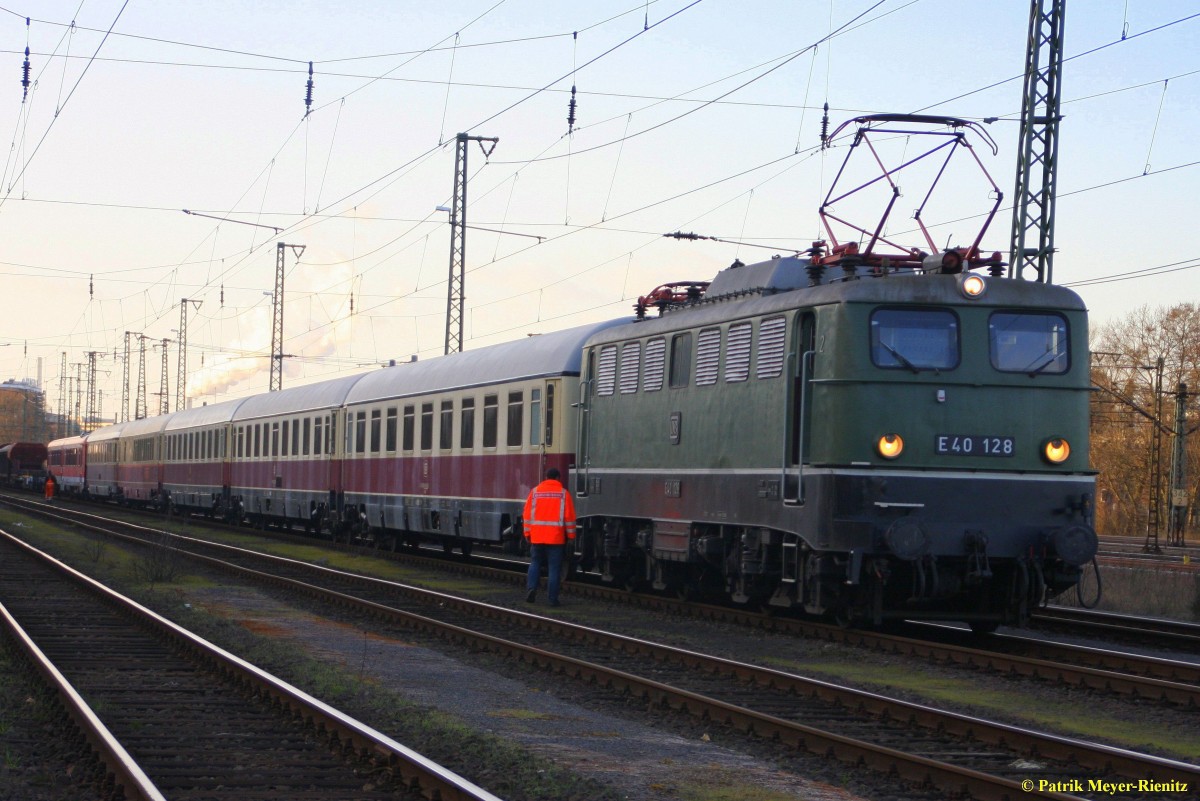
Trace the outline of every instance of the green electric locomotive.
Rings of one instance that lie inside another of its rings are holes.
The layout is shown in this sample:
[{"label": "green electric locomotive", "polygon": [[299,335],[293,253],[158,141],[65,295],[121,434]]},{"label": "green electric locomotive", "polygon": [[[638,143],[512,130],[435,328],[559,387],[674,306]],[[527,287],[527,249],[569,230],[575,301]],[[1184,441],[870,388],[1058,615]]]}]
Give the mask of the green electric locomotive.
[{"label": "green electric locomotive", "polygon": [[708,287],[667,288],[666,314],[598,332],[585,345],[574,487],[582,526],[578,549],[582,567],[615,582],[650,584],[682,593],[704,592],[865,623],[906,618],[963,620],[980,630],[1022,621],[1039,602],[1074,586],[1097,549],[1092,520],[1094,477],[1088,463],[1089,356],[1086,309],[1076,294],[1062,287],[964,270],[958,254],[950,252],[916,268],[831,274],[817,258],[783,258],[724,270]]}]

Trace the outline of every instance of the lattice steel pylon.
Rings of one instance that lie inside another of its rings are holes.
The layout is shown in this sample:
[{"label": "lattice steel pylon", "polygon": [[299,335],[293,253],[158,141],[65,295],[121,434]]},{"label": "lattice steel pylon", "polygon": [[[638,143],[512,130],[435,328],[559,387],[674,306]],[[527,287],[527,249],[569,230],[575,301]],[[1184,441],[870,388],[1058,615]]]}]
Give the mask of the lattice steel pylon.
[{"label": "lattice steel pylon", "polygon": [[132,332],[126,330],[124,341],[124,350],[122,374],[122,390],[120,416],[120,421],[125,422],[129,420],[129,394],[130,372],[130,341],[132,336]]},{"label": "lattice steel pylon", "polygon": [[68,436],[67,415],[67,401],[69,381],[67,374],[67,354],[64,350],[61,354],[59,381],[59,402],[58,407],[59,429],[59,436],[62,437]]},{"label": "lattice steel pylon", "polygon": [[160,397],[160,404],[159,415],[169,414],[169,400],[168,377],[169,370],[168,347],[169,340],[165,338],[161,340],[162,354],[161,362]]},{"label": "lattice steel pylon", "polygon": [[272,335],[269,391],[274,392],[282,389],[283,358],[289,354],[282,353],[283,339],[283,319],[285,264],[285,250],[290,247],[298,261],[307,246],[301,245],[291,245],[280,242],[277,245],[277,261],[275,279],[275,288],[272,294]]},{"label": "lattice steel pylon", "polygon": [[198,309],[202,304],[203,300],[190,300],[185,298],[180,301],[181,313],[179,327],[179,351],[178,356],[176,401],[175,407],[178,412],[186,409],[186,391],[187,371],[186,364],[187,342],[187,308],[189,303],[194,304],[194,308]]},{"label": "lattice steel pylon", "polygon": [[[469,141],[478,141],[486,159],[494,150],[499,138],[472,136],[460,132],[456,138],[455,178],[450,221],[450,254],[444,354],[463,351],[463,326],[465,295],[465,261],[467,190],[467,150]],[[483,142],[491,142],[490,148],[484,146]]]},{"label": "lattice steel pylon", "polygon": [[[1055,209],[1060,112],[1065,0],[1032,0],[1025,71],[1020,140],[1016,173],[1010,253],[1009,277],[1024,278],[1026,268],[1034,270],[1038,282],[1052,283]],[[1036,246],[1031,241],[1035,236]]]},{"label": "lattice steel pylon", "polygon": [[74,383],[74,418],[81,434],[83,430],[83,400],[82,396],[83,390],[83,385],[82,374],[83,362],[75,363],[76,369]]},{"label": "lattice steel pylon", "polygon": [[83,424],[89,431],[93,429],[96,423],[97,409],[97,358],[100,352],[94,351],[87,352],[88,360],[87,393],[87,404]]},{"label": "lattice steel pylon", "polygon": [[1151,434],[1150,481],[1146,539],[1142,550],[1151,553],[1160,553],[1159,537],[1161,526],[1161,515],[1163,480],[1162,470],[1163,404],[1162,386],[1164,367],[1164,357],[1159,356],[1155,364],[1153,423]]},{"label": "lattice steel pylon", "polygon": [[138,384],[135,399],[135,419],[145,419],[148,415],[146,397],[146,337],[138,333],[139,345]]}]

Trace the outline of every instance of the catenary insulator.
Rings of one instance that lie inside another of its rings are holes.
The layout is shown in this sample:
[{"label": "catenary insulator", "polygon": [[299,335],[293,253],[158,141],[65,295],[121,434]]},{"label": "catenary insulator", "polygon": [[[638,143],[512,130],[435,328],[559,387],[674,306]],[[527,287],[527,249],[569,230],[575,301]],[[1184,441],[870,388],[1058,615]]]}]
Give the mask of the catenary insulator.
[{"label": "catenary insulator", "polygon": [[311,108],[313,97],[313,63],[309,61],[309,66],[308,73],[309,77],[307,83],[305,103],[306,107],[306,116],[311,113]]},{"label": "catenary insulator", "polygon": [[22,85],[24,90],[23,101],[27,99],[28,91],[30,84],[30,62],[29,58],[30,54],[30,50],[28,46],[25,49],[25,58],[23,66],[23,74]]},{"label": "catenary insulator", "polygon": [[576,109],[577,105],[576,96],[576,88],[573,84],[571,91],[571,97],[569,103],[568,117],[567,118],[569,129],[569,133],[573,133],[573,128],[576,121]]}]

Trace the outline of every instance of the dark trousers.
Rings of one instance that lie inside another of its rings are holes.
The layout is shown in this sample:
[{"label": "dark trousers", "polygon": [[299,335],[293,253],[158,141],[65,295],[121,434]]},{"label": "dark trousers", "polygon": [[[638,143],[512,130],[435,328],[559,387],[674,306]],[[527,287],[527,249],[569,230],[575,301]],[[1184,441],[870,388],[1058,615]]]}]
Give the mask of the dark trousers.
[{"label": "dark trousers", "polygon": [[544,560],[547,565],[548,574],[547,591],[548,599],[551,604],[557,603],[561,576],[561,566],[564,549],[563,545],[530,544],[530,564],[527,579],[527,591],[531,591],[537,588],[541,572],[541,566]]}]

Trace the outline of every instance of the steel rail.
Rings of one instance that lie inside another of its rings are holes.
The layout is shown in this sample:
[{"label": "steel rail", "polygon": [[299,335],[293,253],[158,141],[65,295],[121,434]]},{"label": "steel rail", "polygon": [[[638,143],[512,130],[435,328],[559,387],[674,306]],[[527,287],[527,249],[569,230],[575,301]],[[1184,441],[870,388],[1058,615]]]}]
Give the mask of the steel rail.
[{"label": "steel rail", "polygon": [[1160,618],[1145,618],[1124,614],[1057,606],[1049,606],[1041,609],[1034,615],[1034,622],[1066,623],[1105,633],[1124,633],[1129,632],[1155,635],[1200,652],[1200,624]]},{"label": "steel rail", "polygon": [[317,729],[335,733],[351,745],[360,756],[372,758],[395,772],[410,789],[424,797],[438,801],[503,801],[496,796],[402,744],[204,639],[6,532],[0,531],[9,540],[67,577],[85,587],[99,597],[185,648],[198,660],[207,663],[217,672],[263,693]]},{"label": "steel rail", "polygon": [[[4,605],[0,602],[0,618],[4,630],[27,663],[41,676],[43,681],[56,695],[61,705],[106,769],[110,782],[121,788],[126,801],[167,801],[164,796],[81,696],[25,631]],[[8,533],[0,529],[0,536],[11,538]]]}]

